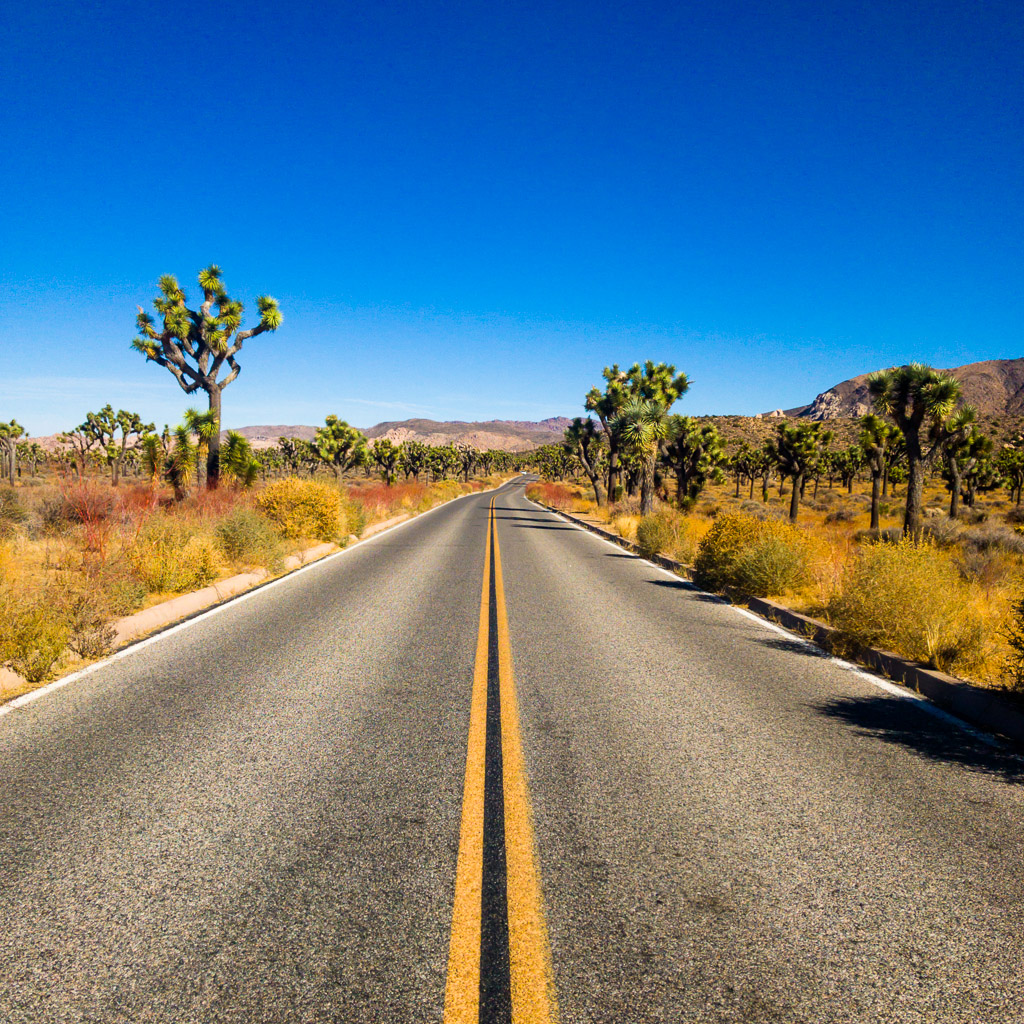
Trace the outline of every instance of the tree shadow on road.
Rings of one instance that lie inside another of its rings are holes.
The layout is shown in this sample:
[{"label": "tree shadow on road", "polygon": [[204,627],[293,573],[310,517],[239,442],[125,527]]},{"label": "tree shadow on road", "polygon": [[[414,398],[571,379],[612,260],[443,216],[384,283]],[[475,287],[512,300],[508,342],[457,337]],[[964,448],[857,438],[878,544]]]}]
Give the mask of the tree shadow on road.
[{"label": "tree shadow on road", "polygon": [[710,603],[727,605],[731,603],[727,598],[699,590],[692,582],[681,580],[654,579],[646,581],[653,585],[668,589],[684,591],[696,600]]},{"label": "tree shadow on road", "polygon": [[1008,747],[993,747],[921,708],[916,701],[880,696],[834,698],[821,705],[809,705],[816,713],[855,727],[860,734],[903,747],[929,760],[958,764],[972,771],[997,777],[1009,783],[1024,784],[1024,757]]},{"label": "tree shadow on road", "polygon": [[750,638],[752,643],[775,650],[803,655],[814,658],[831,658],[829,654],[809,641],[803,641],[796,638],[787,638],[778,636]]}]

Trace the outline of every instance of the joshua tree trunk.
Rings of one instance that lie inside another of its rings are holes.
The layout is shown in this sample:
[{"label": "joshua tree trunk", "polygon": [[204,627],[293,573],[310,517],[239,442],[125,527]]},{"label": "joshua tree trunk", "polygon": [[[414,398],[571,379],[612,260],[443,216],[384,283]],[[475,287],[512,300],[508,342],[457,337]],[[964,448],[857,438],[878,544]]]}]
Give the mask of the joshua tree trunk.
[{"label": "joshua tree trunk", "polygon": [[768,495],[770,476],[770,471],[766,471],[762,477],[762,500],[765,505],[768,501]]},{"label": "joshua tree trunk", "polygon": [[640,510],[641,515],[649,515],[653,506],[655,463],[657,456],[656,452],[644,459],[640,485],[640,495],[641,499]]},{"label": "joshua tree trunk", "polygon": [[848,479],[847,484],[848,489],[847,493],[852,495],[853,491],[854,476],[853,478],[852,474]]},{"label": "joshua tree trunk", "polygon": [[754,496],[755,482],[755,478],[753,474],[750,477],[750,482],[749,499],[753,500]]},{"label": "joshua tree trunk", "polygon": [[951,497],[950,496],[949,518],[956,519],[959,514],[959,510],[961,490],[961,469],[958,460],[954,457],[949,457]]},{"label": "joshua tree trunk", "polygon": [[875,530],[879,530],[879,504],[882,480],[882,473],[872,472],[872,489],[871,498],[870,529]]},{"label": "joshua tree trunk", "polygon": [[912,451],[912,446],[908,437],[907,453],[909,465],[905,521],[904,526],[904,535],[912,538],[916,541],[920,540],[923,530],[922,508],[924,475],[925,466],[917,451]]},{"label": "joshua tree trunk", "polygon": [[796,524],[798,517],[800,496],[804,483],[804,475],[801,473],[794,476],[791,497],[789,513],[789,521]]},{"label": "joshua tree trunk", "polygon": [[220,388],[215,382],[208,392],[209,402],[209,409],[214,415],[215,423],[210,439],[206,462],[206,484],[209,489],[216,489],[219,483],[220,469],[221,398],[222,400],[222,393]]}]

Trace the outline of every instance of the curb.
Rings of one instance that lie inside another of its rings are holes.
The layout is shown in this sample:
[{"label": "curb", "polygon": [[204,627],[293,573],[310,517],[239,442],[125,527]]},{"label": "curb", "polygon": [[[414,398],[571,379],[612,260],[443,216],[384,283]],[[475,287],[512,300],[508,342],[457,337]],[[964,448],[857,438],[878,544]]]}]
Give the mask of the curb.
[{"label": "curb", "polygon": [[[982,688],[889,651],[856,646],[852,657],[860,664],[915,691],[936,705],[979,729],[1002,736],[1024,746],[1024,704],[998,691]],[[789,630],[830,654],[840,636],[836,628],[766,599],[752,598],[746,602],[750,611]],[[641,557],[636,544],[614,533],[578,519],[569,513],[544,505],[547,509],[576,525]],[[649,561],[686,577],[690,577],[691,566],[658,554]]]},{"label": "curb", "polygon": [[[1019,744],[1024,744],[1024,705],[996,690],[985,689],[885,650],[856,646],[853,655],[859,663],[917,692],[945,710],[979,728],[1005,737]],[[748,601],[749,609],[830,651],[840,636],[838,629],[765,599],[753,598]]]}]

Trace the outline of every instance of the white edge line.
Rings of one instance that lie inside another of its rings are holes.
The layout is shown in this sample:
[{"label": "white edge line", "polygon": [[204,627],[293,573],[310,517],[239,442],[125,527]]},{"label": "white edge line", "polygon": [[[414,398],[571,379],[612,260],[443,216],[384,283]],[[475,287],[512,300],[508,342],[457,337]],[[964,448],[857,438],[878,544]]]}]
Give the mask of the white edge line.
[{"label": "white edge line", "polygon": [[[643,562],[651,568],[701,594],[711,598],[765,628],[792,640],[819,654],[825,655],[832,664],[861,678],[896,698],[914,701],[921,710],[965,732],[981,742],[993,748],[1004,749],[1004,744],[994,736],[977,728],[937,706],[926,697],[910,689],[871,673],[847,661],[830,655],[813,642],[747,609],[731,603],[712,593],[702,590],[694,583],[635,553],[630,552],[639,561]],[[540,510],[556,516],[586,535],[619,551],[624,550],[622,546],[588,530],[560,512],[547,509],[526,498]]]},{"label": "white edge line", "polygon": [[499,490],[506,484],[452,498],[420,514],[380,531],[371,537],[299,567],[273,580],[228,598],[209,609],[161,630],[153,635],[130,643],[113,654],[82,669],[69,674],[0,705],[0,718],[17,710],[53,692],[80,680],[109,665],[146,648],[238,604],[255,597],[306,572],[316,569],[335,559],[371,544],[380,538],[422,519],[454,502]]}]

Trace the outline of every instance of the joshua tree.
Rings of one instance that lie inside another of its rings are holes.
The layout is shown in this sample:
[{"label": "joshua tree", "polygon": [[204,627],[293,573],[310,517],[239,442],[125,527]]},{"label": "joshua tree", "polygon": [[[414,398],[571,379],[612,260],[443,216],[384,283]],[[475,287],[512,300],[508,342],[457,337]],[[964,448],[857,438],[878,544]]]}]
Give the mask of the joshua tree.
[{"label": "joshua tree", "polygon": [[421,473],[428,469],[429,461],[429,447],[422,442],[408,440],[400,443],[400,465],[407,481],[411,475],[418,482]]},{"label": "joshua tree", "polygon": [[804,421],[796,425],[780,423],[777,429],[777,437],[772,443],[772,454],[782,476],[789,476],[793,479],[789,513],[790,522],[795,523],[798,518],[800,496],[807,476],[817,471],[817,466],[823,452],[831,441],[832,433],[821,429],[821,423]]},{"label": "joshua tree", "polygon": [[202,488],[206,483],[208,454],[215,435],[219,434],[219,422],[212,409],[202,413],[194,408],[188,408],[184,415],[184,423],[197,440],[197,485]]},{"label": "joshua tree", "polygon": [[400,447],[388,438],[380,438],[373,443],[370,451],[373,462],[377,465],[381,473],[382,479],[389,486],[395,482],[396,470],[401,454]]},{"label": "joshua tree", "polygon": [[[173,275],[163,275],[159,280],[160,295],[154,300],[154,306],[162,318],[162,330],[157,329],[153,318],[138,306],[137,324],[140,335],[132,342],[135,349],[170,371],[188,395],[200,390],[206,392],[217,427],[210,439],[207,457],[207,487],[216,487],[219,477],[221,398],[224,388],[236,379],[241,369],[236,357],[245,341],[264,332],[277,330],[283,319],[276,300],[266,294],[256,297],[261,319],[256,327],[240,331],[244,308],[242,304],[229,298],[223,286],[220,267],[212,265],[199,273],[198,281],[203,293],[203,302],[196,311],[187,307],[185,294]],[[227,374],[217,380],[226,362]]]},{"label": "joshua tree", "polygon": [[887,467],[887,451],[900,431],[894,426],[887,423],[879,416],[867,413],[861,420],[860,445],[871,473],[872,483],[870,528],[876,531],[879,527],[879,503],[883,478]]},{"label": "joshua tree", "polygon": [[668,418],[667,427],[667,443],[665,447],[665,460],[676,476],[676,500],[680,505],[697,497],[709,478],[719,483],[724,477],[722,467],[726,460],[722,439],[713,423],[699,426],[695,418],[675,415]]},{"label": "joshua tree", "polygon": [[753,499],[756,467],[756,458],[757,454],[747,441],[743,441],[729,461],[729,465],[735,477],[736,488],[734,496],[739,497],[741,484],[745,479],[749,479],[750,487],[750,498]]},{"label": "joshua tree", "polygon": [[261,466],[252,449],[250,442],[242,435],[234,431],[229,431],[221,452],[221,467],[224,475],[242,487],[251,487],[255,482],[259,474]]},{"label": "joshua tree", "polygon": [[917,541],[922,535],[922,500],[925,469],[933,462],[948,434],[947,423],[961,397],[962,389],[958,379],[918,363],[870,374],[868,388],[877,409],[892,419],[901,430],[906,447],[908,478],[904,533]]},{"label": "joshua tree", "polygon": [[967,405],[957,410],[945,424],[946,436],[941,444],[945,459],[951,496],[948,516],[952,519],[958,518],[964,476],[972,472],[980,459],[990,454],[993,442],[979,433],[976,428],[977,414],[974,407]]},{"label": "joshua tree", "polygon": [[1010,498],[1016,505],[1020,506],[1024,484],[1024,435],[1018,434],[1012,441],[1005,443],[996,461],[997,466],[1002,476],[1004,482],[1010,491]]},{"label": "joshua tree", "polygon": [[25,435],[25,429],[13,419],[6,423],[0,422],[0,479],[7,478],[13,483],[17,468],[17,443],[19,438]]},{"label": "joshua tree", "polygon": [[667,421],[665,405],[657,401],[633,398],[627,403],[610,425],[619,440],[620,449],[624,455],[635,460],[640,472],[641,515],[649,514],[653,506],[655,471],[661,445],[667,435]]},{"label": "joshua tree", "polygon": [[350,469],[362,465],[367,453],[366,437],[356,428],[350,426],[336,416],[330,414],[326,419],[325,426],[317,429],[313,444],[321,460],[332,468],[337,478]]},{"label": "joshua tree", "polygon": [[601,462],[604,451],[604,434],[597,426],[591,417],[575,417],[571,424],[565,431],[563,444],[565,449],[574,453],[577,457],[594,490],[596,505],[601,506],[606,501],[601,486]]},{"label": "joshua tree", "polygon": [[463,443],[456,446],[456,450],[460,468],[465,482],[468,482],[479,457],[479,453],[473,446]]},{"label": "joshua tree", "polygon": [[76,448],[84,458],[87,452],[95,448],[102,454],[111,470],[111,486],[118,486],[127,452],[137,446],[143,434],[154,431],[154,424],[144,424],[137,413],[119,410],[115,413],[111,405],[107,404],[98,412],[87,412],[86,420],[73,431],[61,436]]},{"label": "joshua tree", "polygon": [[654,402],[662,406],[665,415],[676,400],[687,392],[690,383],[685,373],[677,374],[674,365],[647,360],[642,366],[637,362],[625,372],[617,364],[604,368],[602,375],[606,383],[604,391],[595,386],[587,394],[584,405],[587,410],[596,413],[600,419],[608,448],[608,500],[614,500],[620,472],[620,439],[615,431],[615,424],[627,404],[634,400]]}]

